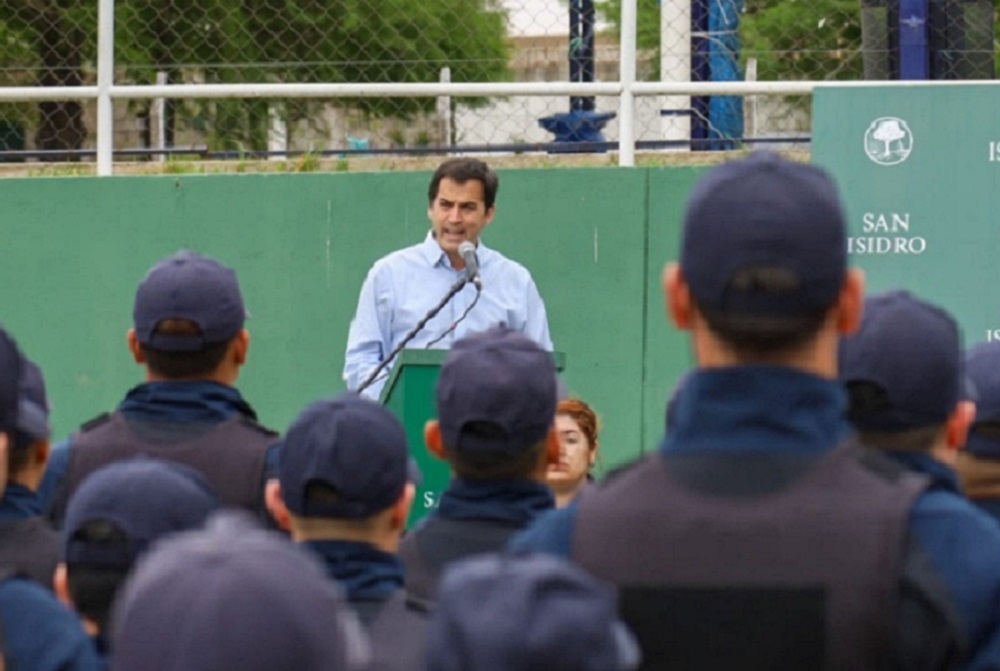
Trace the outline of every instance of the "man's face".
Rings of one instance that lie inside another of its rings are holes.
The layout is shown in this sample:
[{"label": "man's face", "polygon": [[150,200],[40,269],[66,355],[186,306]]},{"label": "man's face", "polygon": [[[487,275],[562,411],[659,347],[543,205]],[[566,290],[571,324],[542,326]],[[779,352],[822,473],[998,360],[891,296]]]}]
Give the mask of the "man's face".
[{"label": "man's face", "polygon": [[437,242],[456,268],[465,267],[455,263],[460,260],[458,249],[462,242],[467,241],[477,244],[482,229],[491,222],[495,208],[486,209],[484,202],[484,193],[483,184],[476,179],[460,183],[446,177],[440,181],[436,197],[429,205],[428,214]]}]

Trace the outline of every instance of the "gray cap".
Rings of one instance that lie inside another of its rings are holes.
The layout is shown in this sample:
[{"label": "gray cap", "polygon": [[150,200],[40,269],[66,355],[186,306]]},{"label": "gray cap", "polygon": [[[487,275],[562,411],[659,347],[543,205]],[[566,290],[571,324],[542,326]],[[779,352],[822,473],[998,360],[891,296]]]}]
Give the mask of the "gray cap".
[{"label": "gray cap", "polygon": [[485,556],[456,563],[445,573],[429,631],[427,671],[468,671],[482,669],[493,671],[627,671],[637,668],[640,658],[638,645],[633,635],[617,617],[617,595],[613,588],[568,562],[545,555],[519,557]]},{"label": "gray cap", "polygon": [[111,667],[117,671],[213,671],[219,669],[239,669],[243,671],[273,671],[280,668],[301,671],[355,671],[368,663],[369,650],[366,636],[333,582],[327,578],[321,566],[304,551],[274,533],[259,528],[249,515],[230,512],[211,517],[206,530],[177,534],[157,544],[142,557],[121,592],[112,614],[111,646],[114,651]]}]

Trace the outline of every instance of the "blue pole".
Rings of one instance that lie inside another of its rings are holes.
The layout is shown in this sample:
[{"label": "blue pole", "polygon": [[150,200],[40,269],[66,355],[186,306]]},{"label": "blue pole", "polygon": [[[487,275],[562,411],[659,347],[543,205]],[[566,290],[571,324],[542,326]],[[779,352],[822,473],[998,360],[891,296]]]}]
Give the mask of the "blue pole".
[{"label": "blue pole", "polygon": [[[744,0],[712,0],[708,15],[709,41],[709,62],[712,81],[739,81],[743,79],[739,64],[740,41],[738,32],[740,16],[743,10]],[[736,148],[737,140],[743,137],[744,131],[743,98],[738,96],[712,96],[709,105],[709,148],[713,150],[730,150]]]},{"label": "blue pole", "polygon": [[929,79],[929,65],[928,14],[928,0],[900,0],[899,7],[899,79],[904,80],[924,80]]}]

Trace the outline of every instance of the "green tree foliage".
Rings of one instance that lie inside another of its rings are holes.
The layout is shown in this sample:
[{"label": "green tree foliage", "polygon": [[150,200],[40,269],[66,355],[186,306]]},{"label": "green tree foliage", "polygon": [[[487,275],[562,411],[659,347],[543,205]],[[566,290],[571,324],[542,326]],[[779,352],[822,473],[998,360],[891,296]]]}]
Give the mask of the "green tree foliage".
[{"label": "green tree foliage", "polygon": [[[501,81],[508,73],[509,50],[504,14],[493,0],[217,0],[117,0],[115,23],[116,77],[127,83],[153,83],[157,72],[166,72],[170,82],[201,81],[216,83],[257,82],[437,82],[441,68],[450,66],[452,82]],[[73,0],[0,0],[0,38],[15,32],[27,48],[45,31],[40,21],[30,21],[28,7],[49,5],[50,21],[63,44],[72,45],[77,53],[68,56],[40,47],[22,49],[16,58],[30,57],[32,67],[42,66],[41,72],[72,70],[79,84],[84,64],[95,59],[96,3]],[[186,120],[214,132],[214,148],[264,148],[269,103],[258,100],[219,100],[172,105],[172,118]],[[434,107],[433,98],[365,98],[341,102],[373,116],[409,116]],[[284,107],[293,115],[308,116],[317,106],[301,101]],[[0,66],[12,64],[12,54],[0,51]],[[89,12],[72,8],[87,4]]]}]

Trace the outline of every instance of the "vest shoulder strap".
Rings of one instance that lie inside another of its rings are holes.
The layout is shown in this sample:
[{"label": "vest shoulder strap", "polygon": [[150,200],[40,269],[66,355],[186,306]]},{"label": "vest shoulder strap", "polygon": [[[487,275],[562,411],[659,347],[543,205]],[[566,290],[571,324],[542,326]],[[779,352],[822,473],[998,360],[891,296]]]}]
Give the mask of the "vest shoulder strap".
[{"label": "vest shoulder strap", "polygon": [[80,428],[80,431],[84,433],[97,428],[110,421],[112,417],[112,413],[108,412],[105,412],[83,423]]}]

